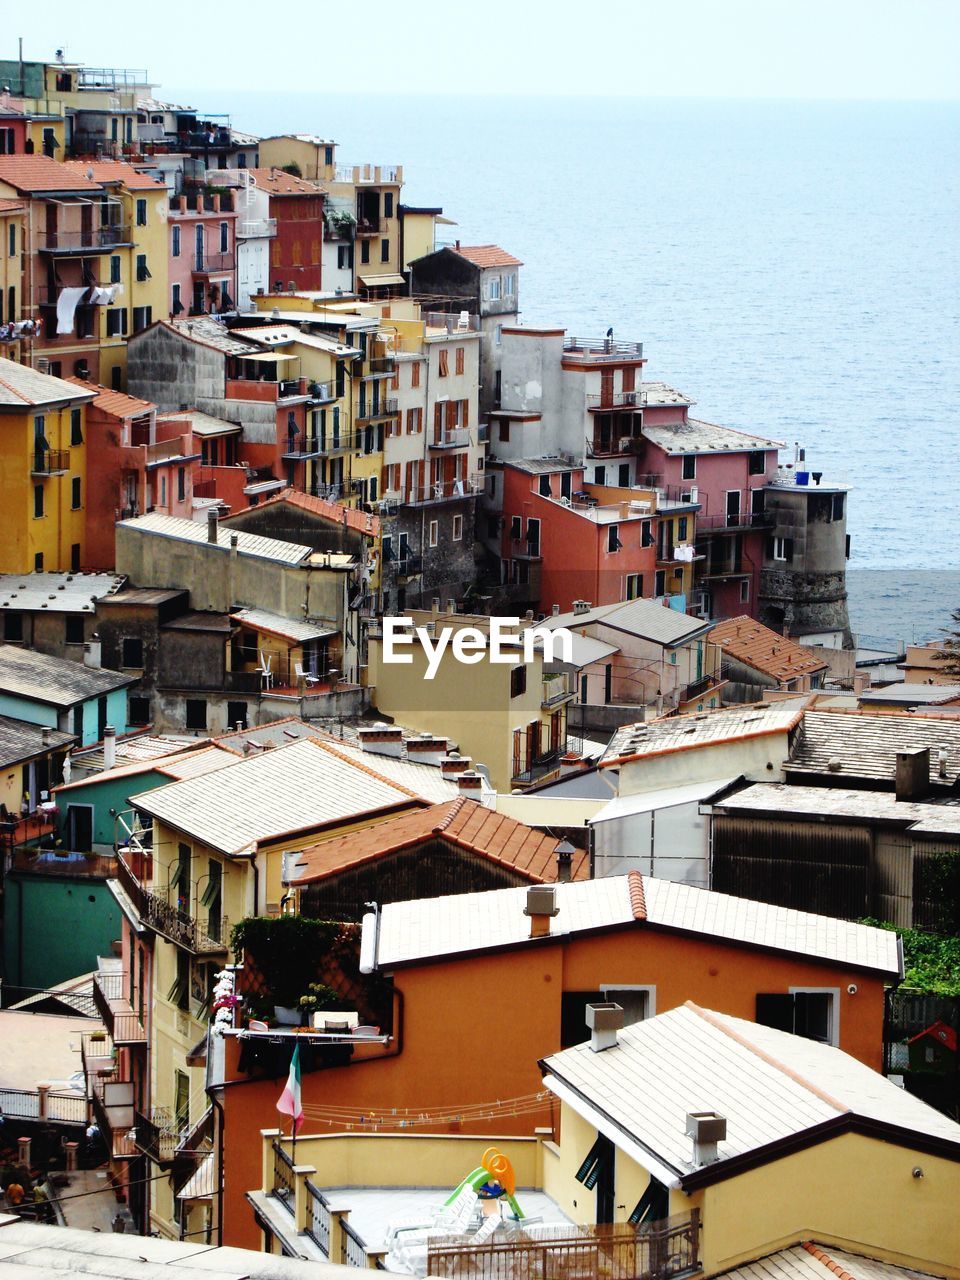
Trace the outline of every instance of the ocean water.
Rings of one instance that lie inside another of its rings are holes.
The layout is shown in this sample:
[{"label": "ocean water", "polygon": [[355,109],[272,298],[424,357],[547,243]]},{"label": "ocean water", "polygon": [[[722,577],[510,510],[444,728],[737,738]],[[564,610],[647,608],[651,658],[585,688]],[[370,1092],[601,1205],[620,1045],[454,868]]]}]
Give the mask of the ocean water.
[{"label": "ocean water", "polygon": [[697,399],[696,415],[806,447],[809,467],[853,486],[849,509],[851,606],[854,628],[875,638],[921,638],[937,632],[960,596],[960,104],[912,104],[557,98],[271,94],[241,91],[198,102],[202,109],[232,112],[235,125],[261,134],[306,130],[337,140],[343,162],[404,163],[406,202],[440,205],[459,225],[444,230],[468,243],[498,242],[520,258],[523,319],[593,336],[613,326],[617,337],[644,340],[648,377],[665,379]]}]

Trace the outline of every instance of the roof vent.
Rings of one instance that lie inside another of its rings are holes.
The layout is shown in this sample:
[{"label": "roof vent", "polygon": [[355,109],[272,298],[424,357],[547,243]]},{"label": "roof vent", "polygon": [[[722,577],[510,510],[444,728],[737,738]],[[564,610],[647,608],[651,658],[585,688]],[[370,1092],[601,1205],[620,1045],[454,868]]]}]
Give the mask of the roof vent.
[{"label": "roof vent", "polygon": [[828,762],[827,767],[828,771],[833,772],[838,772],[842,770],[842,761],[836,757],[832,757]]},{"label": "roof vent", "polygon": [[693,1163],[697,1168],[714,1163],[719,1159],[718,1144],[726,1139],[727,1122],[725,1117],[712,1112],[687,1113],[685,1134],[693,1140]]},{"label": "roof vent", "polygon": [[588,1004],[586,1008],[586,1022],[591,1032],[590,1047],[593,1052],[600,1052],[618,1045],[618,1034],[624,1024],[624,1012],[622,1007],[614,1002]]},{"label": "roof vent", "polygon": [[535,885],[527,889],[524,914],[531,918],[530,938],[548,936],[550,932],[550,920],[559,913],[556,885]]},{"label": "roof vent", "polygon": [[573,845],[568,840],[562,840],[557,846],[555,852],[557,863],[557,879],[559,883],[568,883],[571,879],[573,858],[576,851]]}]

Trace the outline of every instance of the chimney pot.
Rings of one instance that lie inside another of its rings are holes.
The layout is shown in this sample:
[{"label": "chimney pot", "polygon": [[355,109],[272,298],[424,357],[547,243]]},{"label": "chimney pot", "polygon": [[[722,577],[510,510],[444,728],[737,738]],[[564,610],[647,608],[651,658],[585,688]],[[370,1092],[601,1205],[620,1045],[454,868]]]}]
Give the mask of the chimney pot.
[{"label": "chimney pot", "polygon": [[586,1022],[591,1032],[590,1047],[593,1052],[600,1052],[616,1046],[618,1042],[618,1034],[624,1024],[624,1012],[622,1007],[614,1002],[587,1004],[586,1013]]},{"label": "chimney pot", "polygon": [[559,616],[560,612],[560,607],[559,603],[554,603],[552,606],[552,616]]},{"label": "chimney pot", "polygon": [[216,507],[210,507],[207,513],[207,539],[208,543],[216,544],[218,541],[218,511]]},{"label": "chimney pot", "polygon": [[446,607],[448,614],[452,615],[456,614],[456,601],[453,599],[448,599]]},{"label": "chimney pot", "polygon": [[558,844],[556,849],[557,869],[558,873],[557,878],[559,883],[566,883],[570,881],[572,872],[572,862],[575,851],[574,847],[569,841],[563,840]]},{"label": "chimney pot", "polygon": [[110,725],[104,726],[103,746],[104,768],[106,770],[112,769],[116,763],[116,728]]},{"label": "chimney pot", "polygon": [[715,1112],[687,1113],[685,1134],[693,1140],[693,1161],[695,1166],[699,1167],[716,1162],[718,1158],[718,1143],[726,1139],[727,1127],[726,1118]]},{"label": "chimney pot", "polygon": [[559,913],[556,885],[536,885],[528,887],[524,912],[531,920],[531,937],[547,936],[550,932],[550,920]]}]

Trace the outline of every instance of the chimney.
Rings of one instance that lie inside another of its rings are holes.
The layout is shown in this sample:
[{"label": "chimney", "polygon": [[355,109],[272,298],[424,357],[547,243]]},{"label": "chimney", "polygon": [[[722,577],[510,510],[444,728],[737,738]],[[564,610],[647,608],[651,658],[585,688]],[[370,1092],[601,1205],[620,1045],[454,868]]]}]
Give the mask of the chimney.
[{"label": "chimney", "polygon": [[456,776],[457,787],[460,794],[479,801],[483,790],[483,778],[480,773],[472,770],[468,770]]},{"label": "chimney", "polygon": [[85,643],[83,660],[85,666],[96,669],[100,668],[102,663],[101,650],[101,642],[97,633],[94,633],[89,641]]},{"label": "chimney", "polygon": [[207,542],[213,544],[217,544],[218,540],[218,509],[215,505],[207,510]]},{"label": "chimney", "polygon": [[585,614],[590,611],[591,607],[590,602],[583,600],[576,600],[574,603],[573,611],[575,615],[580,615]]},{"label": "chimney", "polygon": [[436,615],[440,613],[440,601],[439,597],[433,597],[432,600],[432,613]]},{"label": "chimney", "polygon": [[572,868],[572,862],[575,851],[574,847],[568,840],[562,840],[557,846],[555,851],[557,862],[557,877],[558,883],[567,883],[571,880]]},{"label": "chimney", "polygon": [[698,1168],[718,1161],[718,1143],[726,1139],[727,1125],[726,1118],[715,1112],[687,1113],[685,1134],[693,1140],[693,1164]]},{"label": "chimney", "polygon": [[413,762],[440,767],[444,758],[448,756],[449,744],[447,738],[436,738],[429,735],[407,739],[406,750],[407,758]]},{"label": "chimney", "polygon": [[104,729],[103,744],[104,769],[107,770],[114,768],[116,764],[116,729],[110,725],[106,725]]},{"label": "chimney", "polygon": [[370,753],[397,758],[401,757],[403,750],[403,733],[401,728],[387,725],[372,726],[358,729],[358,741],[362,750]]},{"label": "chimney", "polygon": [[943,779],[947,778],[948,747],[941,746],[938,751],[938,776]]},{"label": "chimney", "polygon": [[930,748],[923,748],[897,752],[896,759],[895,792],[897,801],[909,801],[923,799],[930,791]]},{"label": "chimney", "polygon": [[238,543],[239,537],[237,532],[231,532],[229,544],[230,546],[230,556],[232,560],[238,559]]},{"label": "chimney", "polygon": [[449,756],[441,761],[440,765],[442,778],[452,780],[456,780],[458,776],[470,770],[472,759],[459,756]]},{"label": "chimney", "polygon": [[552,606],[552,616],[559,616],[560,612],[560,607],[559,603],[554,603]]},{"label": "chimney", "polygon": [[568,752],[561,757],[559,763],[560,768],[559,775],[561,778],[575,772],[579,772],[586,767],[585,763],[581,755],[576,752]]},{"label": "chimney", "polygon": [[586,1008],[586,1022],[591,1032],[590,1047],[593,1052],[600,1052],[618,1046],[618,1034],[624,1024],[624,1012],[622,1007],[614,1002],[600,1003],[588,1004]]},{"label": "chimney", "polygon": [[550,920],[558,914],[556,887],[552,885],[537,885],[527,888],[526,903],[524,914],[531,918],[530,938],[549,936],[550,932]]},{"label": "chimney", "polygon": [[455,615],[457,611],[455,599],[448,599],[446,603],[446,611],[448,615]]},{"label": "chimney", "polygon": [[51,728],[48,726],[43,726],[41,732],[42,745],[47,748],[50,744],[51,736]]}]

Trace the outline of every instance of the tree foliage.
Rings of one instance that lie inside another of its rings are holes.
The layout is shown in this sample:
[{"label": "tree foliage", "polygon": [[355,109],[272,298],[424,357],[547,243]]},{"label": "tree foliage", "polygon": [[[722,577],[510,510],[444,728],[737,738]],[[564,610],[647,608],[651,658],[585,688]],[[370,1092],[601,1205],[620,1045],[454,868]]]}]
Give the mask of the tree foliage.
[{"label": "tree foliage", "polygon": [[933,657],[941,666],[943,674],[960,679],[960,607],[951,611],[952,627],[943,629],[944,638]]},{"label": "tree foliage", "polygon": [[861,922],[897,932],[902,938],[905,970],[904,987],[928,993],[960,997],[960,937],[939,935],[916,929],[903,929],[883,921],[867,918]]}]

